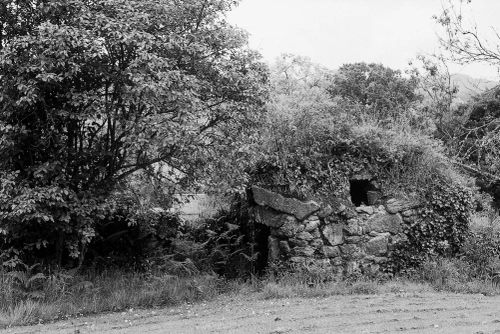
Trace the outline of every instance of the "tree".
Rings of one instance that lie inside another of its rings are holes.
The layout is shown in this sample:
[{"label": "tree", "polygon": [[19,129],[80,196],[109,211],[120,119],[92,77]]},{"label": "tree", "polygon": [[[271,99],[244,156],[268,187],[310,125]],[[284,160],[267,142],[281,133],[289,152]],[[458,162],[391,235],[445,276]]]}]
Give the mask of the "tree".
[{"label": "tree", "polygon": [[308,126],[313,121],[319,119],[314,115],[325,115],[330,112],[334,104],[327,90],[331,83],[332,77],[332,71],[312,62],[308,58],[287,54],[282,54],[271,67],[270,83],[271,83],[270,97],[268,105],[269,116],[283,121],[286,119],[294,123],[296,127],[303,128]]},{"label": "tree", "polygon": [[407,78],[403,76],[401,72],[397,70],[393,70],[380,64],[369,64],[362,62],[361,63],[347,64],[341,66],[334,76],[333,84],[329,90],[333,96],[338,96],[371,109],[373,114],[383,118],[394,117],[411,107],[413,103],[419,101],[420,97],[417,92],[418,82],[415,77],[411,76]]},{"label": "tree", "polygon": [[60,260],[65,249],[73,257],[82,256],[86,246],[95,234],[93,226],[105,210],[105,200],[117,184],[135,172],[162,162],[165,174],[176,184],[192,184],[215,169],[213,160],[235,147],[239,138],[249,132],[261,117],[266,93],[267,71],[258,54],[248,49],[246,34],[228,24],[223,15],[237,2],[229,0],[103,0],[26,0],[1,4],[0,15],[2,19],[0,65],[0,169],[2,173],[0,199],[0,230],[4,238],[3,249],[55,249]]},{"label": "tree", "polygon": [[480,33],[476,23],[468,23],[464,20],[465,10],[464,4],[468,5],[473,1],[469,0],[461,0],[456,4],[449,0],[443,10],[440,16],[435,16],[436,21],[444,28],[444,34],[440,38],[441,44],[447,52],[451,60],[458,63],[463,64],[482,62],[496,66],[500,66],[500,51],[498,47],[500,36],[494,28],[491,29],[491,33],[486,36]]},{"label": "tree", "polygon": [[[500,161],[499,156],[500,152],[498,148],[500,144],[500,115],[498,111],[500,106],[499,89],[497,87],[475,97],[466,107],[465,119],[457,128],[449,146],[454,157],[462,167],[476,176],[480,187],[494,196],[498,206],[500,202]],[[472,0],[462,0],[455,4],[450,1],[439,17],[435,17],[437,21],[444,29],[444,33],[440,40],[449,60],[460,64],[485,63],[500,68],[500,35],[493,27],[489,34],[479,30],[477,24],[466,21],[466,10]]]},{"label": "tree", "polygon": [[444,140],[450,140],[453,136],[454,128],[456,125],[458,117],[457,112],[460,108],[456,101],[458,89],[454,84],[445,59],[441,56],[431,56],[431,57],[419,55],[417,58],[417,63],[411,70],[412,75],[417,79],[418,85],[418,91],[422,96],[422,101],[418,108],[418,112],[422,118],[420,122],[423,126],[423,130],[428,129],[437,137]]}]

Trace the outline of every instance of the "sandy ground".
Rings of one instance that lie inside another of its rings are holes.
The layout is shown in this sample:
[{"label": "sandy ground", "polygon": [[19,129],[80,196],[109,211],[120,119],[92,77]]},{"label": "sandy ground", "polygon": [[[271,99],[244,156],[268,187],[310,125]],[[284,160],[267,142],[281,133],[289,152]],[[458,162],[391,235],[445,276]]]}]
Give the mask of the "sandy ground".
[{"label": "sandy ground", "polygon": [[52,324],[6,329],[5,333],[57,333],[72,334],[81,333],[247,333],[446,333],[500,333],[500,297],[487,297],[480,295],[460,295],[444,293],[400,293],[392,294],[345,296],[333,296],[329,298],[261,300],[251,296],[233,297],[223,297],[211,302],[157,310],[130,310],[126,312],[63,321]]}]

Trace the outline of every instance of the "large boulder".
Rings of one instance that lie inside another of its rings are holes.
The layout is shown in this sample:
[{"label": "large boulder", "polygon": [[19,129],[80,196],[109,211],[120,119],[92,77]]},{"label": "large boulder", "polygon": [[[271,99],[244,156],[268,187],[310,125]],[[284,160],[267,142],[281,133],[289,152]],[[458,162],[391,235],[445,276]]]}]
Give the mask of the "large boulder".
[{"label": "large boulder", "polygon": [[402,231],[403,220],[400,215],[394,214],[378,213],[373,216],[367,221],[364,224],[364,228],[368,232],[373,232],[382,233],[389,232],[393,234],[396,234]]},{"label": "large boulder", "polygon": [[340,256],[341,254],[340,250],[338,246],[323,246],[322,249],[322,251],[325,257],[330,258],[332,258]]},{"label": "large boulder", "polygon": [[339,245],[343,243],[343,225],[341,224],[331,224],[324,226],[324,227],[322,231],[323,232],[323,236],[327,239],[331,246],[334,246]]},{"label": "large boulder", "polygon": [[345,244],[340,246],[340,248],[342,255],[344,259],[361,259],[365,257],[366,256],[365,254],[359,246],[354,244]]},{"label": "large boulder", "polygon": [[382,255],[386,253],[387,253],[389,240],[389,235],[387,232],[386,234],[382,234],[375,237],[369,240],[365,245],[365,250],[366,254],[376,256]]},{"label": "large boulder", "polygon": [[356,207],[356,212],[371,215],[374,213],[374,208],[372,206],[368,206],[362,205],[363,206]]},{"label": "large boulder", "polygon": [[320,223],[320,221],[318,220],[310,220],[312,221],[308,221],[305,227],[305,231],[307,232],[311,232],[315,230],[319,227]]},{"label": "large boulder", "polygon": [[283,213],[271,209],[258,206],[252,209],[254,213],[255,220],[256,222],[270,227],[277,228],[281,227],[285,223],[287,219],[287,215]]},{"label": "large boulder", "polygon": [[274,234],[278,236],[290,238],[294,237],[304,229],[304,226],[293,216],[288,215],[284,215],[284,218],[283,222],[279,228],[275,229]]},{"label": "large boulder", "polygon": [[421,203],[414,201],[409,201],[393,199],[389,199],[385,204],[386,211],[392,214],[405,211],[408,210],[419,207]]},{"label": "large boulder", "polygon": [[334,213],[334,210],[331,205],[327,205],[321,209],[317,214],[318,217],[321,218],[325,218],[329,216]]},{"label": "large boulder", "polygon": [[361,236],[362,234],[362,228],[360,225],[358,220],[354,219],[351,219],[347,221],[343,228],[344,234],[348,236]]},{"label": "large boulder", "polygon": [[296,236],[297,239],[301,239],[303,240],[310,241],[314,239],[314,237],[308,232],[305,231],[298,233]]},{"label": "large boulder", "polygon": [[253,201],[260,206],[266,206],[275,210],[295,216],[297,219],[302,220],[320,210],[320,206],[313,201],[304,202],[291,198],[287,198],[281,195],[262,188],[257,186],[252,186]]}]

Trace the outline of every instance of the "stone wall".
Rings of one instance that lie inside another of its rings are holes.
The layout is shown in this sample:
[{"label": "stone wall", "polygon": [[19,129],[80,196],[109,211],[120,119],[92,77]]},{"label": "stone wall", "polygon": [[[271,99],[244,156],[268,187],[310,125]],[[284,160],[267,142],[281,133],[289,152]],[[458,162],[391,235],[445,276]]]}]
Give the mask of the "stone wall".
[{"label": "stone wall", "polygon": [[343,277],[355,275],[379,275],[382,264],[391,261],[391,253],[395,245],[406,240],[403,228],[405,223],[416,219],[418,204],[391,199],[380,205],[354,207],[350,201],[339,198],[322,207],[313,201],[305,202],[293,198],[289,198],[262,188],[255,186],[251,189],[253,206],[251,208],[251,214],[255,222],[270,227],[270,235],[268,239],[268,262],[282,261],[297,265],[324,267],[331,271],[334,276]]}]

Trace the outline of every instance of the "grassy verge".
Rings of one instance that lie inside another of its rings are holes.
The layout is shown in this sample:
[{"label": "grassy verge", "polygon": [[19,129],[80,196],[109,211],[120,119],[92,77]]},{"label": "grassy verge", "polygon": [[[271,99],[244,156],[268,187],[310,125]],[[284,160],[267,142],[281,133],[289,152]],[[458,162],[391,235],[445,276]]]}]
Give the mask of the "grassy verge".
[{"label": "grassy verge", "polygon": [[295,297],[312,298],[317,297],[326,297],[334,295],[380,294],[385,293],[419,293],[435,291],[429,284],[414,282],[402,279],[396,279],[384,282],[368,281],[358,281],[349,283],[343,282],[334,283],[333,282],[310,286],[302,284],[285,284],[281,282],[269,282],[265,283],[261,291],[262,298],[267,299],[292,298]]},{"label": "grassy verge", "polygon": [[310,277],[294,274],[284,274],[279,277],[255,278],[245,281],[225,281],[213,275],[178,276],[165,274],[151,275],[113,271],[96,274],[88,273],[84,275],[70,276],[62,273],[41,277],[36,275],[22,276],[0,273],[0,328],[52,321],[91,314],[125,310],[132,308],[151,308],[212,299],[222,294],[229,293],[242,295],[249,294],[257,298],[270,299],[301,297],[305,298],[326,297],[334,295],[397,293],[426,293],[436,291],[445,291],[457,293],[481,293],[485,295],[500,295],[500,286],[490,279],[471,279],[461,274],[460,262],[454,260],[440,259],[436,262],[428,262],[411,277],[397,278],[385,282],[365,280],[349,282],[317,281],[311,282]]},{"label": "grassy verge", "polygon": [[324,297],[335,295],[344,295],[398,293],[425,293],[442,291],[447,292],[469,294],[482,294],[487,296],[500,295],[500,286],[490,280],[478,280],[458,281],[443,279],[437,276],[435,280],[427,280],[403,277],[382,282],[378,281],[362,280],[351,282],[330,282],[311,285],[300,282],[284,281],[264,281],[260,290],[261,297],[265,299],[272,299],[301,297],[305,298]]},{"label": "grassy verge", "polygon": [[[38,289],[32,288],[24,282],[13,281],[11,275],[1,275],[2,283],[0,297],[0,328],[17,325],[24,325],[90,314],[122,310],[132,308],[144,308],[173,305],[210,299],[219,294],[221,290],[220,281],[217,277],[210,275],[199,275],[195,277],[181,277],[169,275],[153,276],[115,271],[103,273],[92,277],[85,275],[64,278],[48,277]],[[20,287],[20,283],[26,284]]]}]

